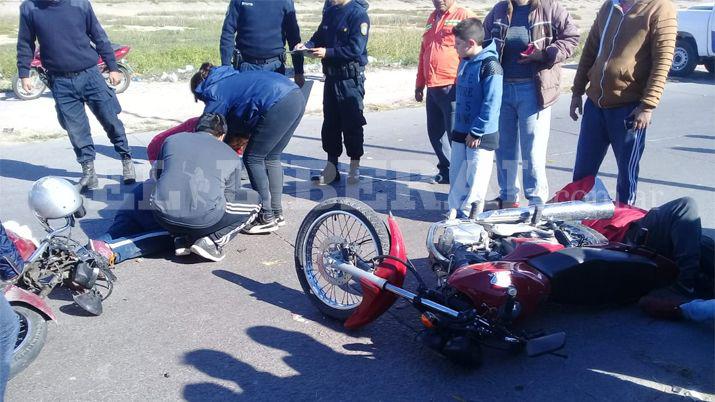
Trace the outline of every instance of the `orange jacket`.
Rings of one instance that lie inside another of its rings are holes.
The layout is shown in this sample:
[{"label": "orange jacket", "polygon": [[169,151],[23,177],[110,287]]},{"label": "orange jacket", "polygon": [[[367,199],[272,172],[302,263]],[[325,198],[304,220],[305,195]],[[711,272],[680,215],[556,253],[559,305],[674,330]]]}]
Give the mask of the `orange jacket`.
[{"label": "orange jacket", "polygon": [[454,84],[459,63],[459,57],[454,46],[455,41],[452,29],[462,20],[476,16],[470,11],[454,3],[437,21],[437,11],[432,12],[428,19],[423,36],[419,57],[419,62],[416,81],[416,88],[447,86]]}]

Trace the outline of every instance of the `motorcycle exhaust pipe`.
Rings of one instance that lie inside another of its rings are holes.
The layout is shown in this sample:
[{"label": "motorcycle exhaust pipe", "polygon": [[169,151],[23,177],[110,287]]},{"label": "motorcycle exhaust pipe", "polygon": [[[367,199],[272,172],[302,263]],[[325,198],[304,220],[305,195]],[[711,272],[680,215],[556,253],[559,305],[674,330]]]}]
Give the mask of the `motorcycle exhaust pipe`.
[{"label": "motorcycle exhaust pipe", "polygon": [[[608,219],[613,216],[615,209],[614,203],[610,201],[594,202],[572,201],[544,205],[541,214],[542,220],[574,221],[589,220]],[[536,211],[536,207],[532,205],[528,207],[505,209],[488,211],[477,214],[474,219],[478,223],[494,224],[501,223],[514,223],[529,222]]]}]

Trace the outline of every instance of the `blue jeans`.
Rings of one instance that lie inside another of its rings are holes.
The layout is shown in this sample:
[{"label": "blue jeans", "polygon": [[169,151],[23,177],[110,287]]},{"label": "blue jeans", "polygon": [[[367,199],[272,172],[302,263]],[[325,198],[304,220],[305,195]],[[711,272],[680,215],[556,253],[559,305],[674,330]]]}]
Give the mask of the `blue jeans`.
[{"label": "blue jeans", "polygon": [[451,147],[450,137],[454,123],[455,91],[453,84],[448,86],[427,88],[426,95],[427,130],[430,143],[438,159],[437,167],[440,174],[446,177],[449,176]]},{"label": "blue jeans", "polygon": [[635,103],[625,106],[607,109],[599,108],[589,99],[585,102],[584,112],[582,118],[573,177],[574,181],[579,180],[587,176],[595,176],[598,172],[610,145],[613,149],[618,168],[617,189],[617,201],[633,205],[636,201],[639,164],[645,145],[646,130],[627,130],[624,121],[639,104]]},{"label": "blue jeans", "polygon": [[7,382],[9,378],[13,352],[19,329],[19,325],[18,318],[3,294],[0,293],[0,401],[4,401],[5,390]]},{"label": "blue jeans", "polygon": [[123,125],[118,116],[121,111],[121,107],[116,97],[114,90],[109,87],[96,66],[70,76],[52,75],[50,79],[50,87],[55,103],[59,123],[67,132],[78,162],[83,163],[95,160],[95,150],[91,135],[91,131],[87,115],[85,111],[86,104],[103,127],[115,150],[123,159],[131,157],[130,150]]},{"label": "blue jeans", "polygon": [[169,233],[158,224],[154,218],[153,211],[147,203],[154,184],[151,180],[135,186],[130,203],[118,211],[111,226],[108,231],[96,239],[107,243],[115,254],[115,264],[122,261],[168,250],[173,247],[173,240]]},{"label": "blue jeans", "polygon": [[240,63],[237,69],[242,72],[249,71],[270,71],[279,73],[285,75],[285,64],[278,60],[269,63],[261,64],[256,64],[245,62],[245,61]]},{"label": "blue jeans", "polygon": [[512,83],[505,82],[500,112],[499,129],[499,147],[496,152],[497,170],[497,176],[500,189],[500,197],[503,201],[512,202],[518,202],[519,198],[518,170],[520,160],[523,181],[524,195],[530,204],[545,203],[549,196],[548,184],[546,174],[546,156],[550,127],[551,108],[539,109],[537,89],[534,82]]}]

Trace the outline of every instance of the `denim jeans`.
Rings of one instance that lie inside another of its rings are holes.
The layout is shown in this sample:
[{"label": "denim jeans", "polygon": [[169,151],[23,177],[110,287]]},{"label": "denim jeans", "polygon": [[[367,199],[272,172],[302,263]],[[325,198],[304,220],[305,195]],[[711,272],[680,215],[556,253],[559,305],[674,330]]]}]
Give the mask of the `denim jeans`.
[{"label": "denim jeans", "polygon": [[519,191],[518,177],[519,161],[522,162],[522,175],[525,198],[532,204],[547,202],[549,194],[546,172],[546,155],[550,128],[551,108],[540,109],[538,104],[537,89],[534,82],[512,83],[505,82],[500,113],[499,128],[500,135],[499,147],[496,152],[497,168],[497,176],[500,189],[500,197],[503,201],[512,202],[519,202]]},{"label": "denim jeans", "polygon": [[450,137],[454,123],[455,91],[453,84],[448,86],[427,88],[426,95],[427,130],[430,143],[438,159],[437,167],[441,175],[445,176],[449,175],[451,147]]},{"label": "denim jeans", "polygon": [[458,216],[469,216],[472,202],[481,202],[485,201],[491,175],[495,151],[478,148],[474,149],[466,147],[464,143],[453,141],[451,149],[451,163],[449,175],[450,187],[448,198],[448,203],[450,210],[457,210]]},{"label": "denim jeans", "polygon": [[285,75],[285,64],[278,59],[269,63],[261,64],[257,64],[249,63],[244,61],[240,63],[237,69],[241,72],[252,71],[267,71],[276,72]]},{"label": "denim jeans", "polygon": [[0,293],[0,401],[4,401],[5,390],[7,382],[9,378],[13,352],[19,329],[19,324],[18,319],[4,295]]},{"label": "denim jeans", "polygon": [[102,126],[115,149],[122,159],[130,157],[131,154],[124,127],[118,116],[121,111],[121,107],[118,101],[114,90],[109,87],[96,66],[71,76],[54,75],[50,77],[50,86],[55,103],[59,123],[67,132],[78,162],[82,163],[95,160],[95,150],[88,118],[85,109],[86,104]]}]

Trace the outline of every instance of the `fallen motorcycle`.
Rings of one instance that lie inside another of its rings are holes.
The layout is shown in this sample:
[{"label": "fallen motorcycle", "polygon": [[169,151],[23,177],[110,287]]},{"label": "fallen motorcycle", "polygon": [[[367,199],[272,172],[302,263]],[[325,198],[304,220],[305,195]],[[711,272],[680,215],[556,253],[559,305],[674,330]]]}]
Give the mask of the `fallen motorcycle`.
[{"label": "fallen motorcycle", "polygon": [[[32,100],[40,97],[45,90],[49,87],[48,71],[43,67],[40,57],[39,49],[35,51],[34,57],[30,65],[30,73],[29,77],[33,85],[31,91],[26,91],[22,86],[20,76],[15,76],[13,80],[12,87],[14,93],[20,100]],[[131,82],[132,69],[125,59],[131,48],[125,45],[113,45],[112,46],[121,76],[120,82],[116,85],[111,84],[109,80],[109,69],[100,57],[97,64],[108,86],[113,89],[118,94],[126,91]]]},{"label": "fallen motorcycle", "polygon": [[[530,357],[556,351],[565,345],[566,333],[530,333],[519,328],[522,320],[535,312],[540,303],[549,300],[554,302],[591,305],[632,301],[653,289],[672,281],[678,273],[674,263],[645,249],[607,241],[601,234],[579,223],[586,219],[607,219],[613,215],[614,206],[611,200],[582,201],[547,204],[542,208],[531,207],[470,214],[469,219],[450,219],[432,224],[428,232],[426,244],[437,281],[437,288],[429,289],[407,256],[403,236],[394,217],[389,215],[386,224],[370,207],[359,201],[347,198],[332,198],[321,203],[308,213],[301,225],[295,245],[295,265],[301,285],[312,302],[326,315],[343,322],[346,328],[353,329],[367,325],[389,309],[398,296],[407,300],[422,313],[420,319],[425,328],[418,336],[426,345],[458,363],[473,366],[480,365],[482,358],[482,345],[515,352],[525,350]],[[404,279],[408,270],[417,278],[418,288],[414,293],[404,288]]]},{"label": "fallen motorcycle", "polygon": [[[35,215],[48,234],[37,244],[29,236],[22,237],[6,227],[6,232],[25,261],[25,268],[18,276],[3,285],[3,291],[18,317],[20,328],[11,366],[11,376],[18,373],[33,361],[44,345],[47,329],[46,320],[57,320],[50,307],[45,303],[44,298],[60,284],[70,289],[74,302],[85,311],[93,315],[102,314],[102,301],[111,294],[116,277],[109,269],[107,262],[103,257],[81,245],[70,236],[77,219],[85,215],[82,198],[75,187],[67,180],[55,177],[45,177],[35,182],[29,194],[29,203]],[[53,220],[63,220],[64,224],[58,227],[51,226]]]}]

